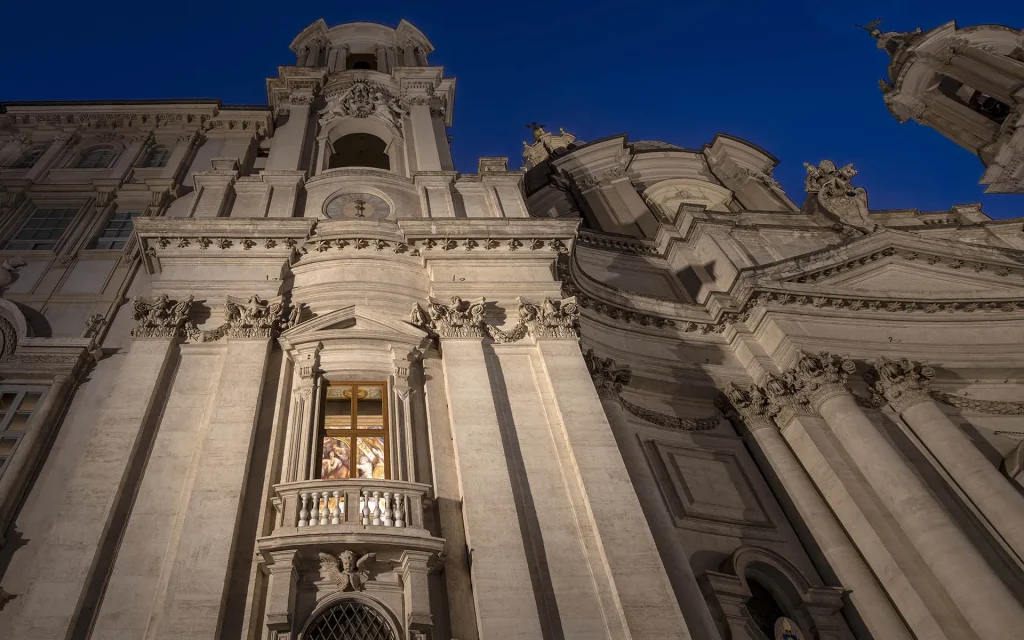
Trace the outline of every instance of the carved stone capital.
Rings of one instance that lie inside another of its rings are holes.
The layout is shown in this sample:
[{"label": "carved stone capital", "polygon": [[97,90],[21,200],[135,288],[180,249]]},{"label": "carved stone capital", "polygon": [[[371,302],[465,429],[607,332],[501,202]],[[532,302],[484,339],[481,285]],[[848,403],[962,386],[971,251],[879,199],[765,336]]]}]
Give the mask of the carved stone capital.
[{"label": "carved stone capital", "polygon": [[546,299],[540,306],[518,298],[520,322],[525,323],[531,335],[536,338],[579,338],[578,322],[579,316],[579,310],[575,296],[560,300]]},{"label": "carved stone capital", "polygon": [[737,427],[745,428],[751,432],[764,428],[776,428],[772,418],[775,412],[764,390],[756,385],[750,385],[745,388],[731,382],[726,385],[723,394],[716,399],[716,405],[723,414]]},{"label": "carved stone capital", "polygon": [[930,379],[935,373],[933,369],[905,358],[898,360],[891,360],[883,357],[872,363],[873,367],[863,376],[873,391],[885,399],[896,412],[902,413],[907,409],[921,402],[930,401],[930,396],[927,388]]},{"label": "carved stone capital", "polygon": [[612,358],[602,358],[596,355],[592,349],[588,349],[583,355],[586,365],[600,397],[605,398],[617,398],[624,385],[630,384],[631,376],[631,369],[627,366],[618,366]]},{"label": "carved stone capital", "polygon": [[137,296],[132,303],[132,317],[136,322],[136,326],[131,331],[131,337],[136,338],[175,338],[183,336],[185,324],[188,320],[194,298],[190,295],[187,299],[180,302],[172,301],[165,293],[152,299]]},{"label": "carved stone capital", "polygon": [[487,332],[483,318],[485,298],[481,298],[474,301],[465,301],[458,296],[452,296],[450,303],[446,305],[441,303],[431,301],[425,312],[418,304],[414,304],[409,322],[440,338],[481,338],[486,336]]},{"label": "carved stone capital", "polygon": [[813,355],[801,351],[795,364],[786,374],[786,380],[796,398],[816,411],[827,400],[837,395],[850,393],[847,387],[848,376],[855,371],[856,367],[852,360],[823,351]]}]

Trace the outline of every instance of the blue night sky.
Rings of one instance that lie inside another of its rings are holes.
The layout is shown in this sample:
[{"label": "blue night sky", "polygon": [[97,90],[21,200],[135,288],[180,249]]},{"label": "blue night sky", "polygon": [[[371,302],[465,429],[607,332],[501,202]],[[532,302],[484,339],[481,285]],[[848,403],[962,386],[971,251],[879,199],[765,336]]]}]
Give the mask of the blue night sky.
[{"label": "blue night sky", "polygon": [[828,158],[860,169],[854,184],[867,188],[872,208],[948,209],[951,204],[981,202],[992,217],[1024,216],[1022,196],[982,196],[980,161],[933,131],[911,123],[899,126],[884,107],[876,79],[885,75],[887,57],[864,32],[852,26],[881,16],[889,30],[929,29],[954,18],[962,27],[993,22],[1021,28],[1024,6],[1013,3],[968,3],[945,0],[852,3],[803,1],[776,3],[739,1],[694,3],[597,0],[573,3],[397,2],[353,3],[212,2],[195,5],[109,1],[100,3],[18,2],[4,10],[5,32],[1,42],[0,100],[67,100],[219,98],[225,103],[266,104],[264,77],[276,75],[276,66],[295,62],[286,46],[301,29],[322,16],[329,25],[351,21],[373,21],[395,26],[402,17],[419,27],[437,48],[429,60],[457,79],[452,150],[458,170],[475,173],[478,156],[509,156],[512,168],[518,166],[527,123],[535,119],[554,131],[560,126],[587,141],[626,131],[632,140],[659,139],[697,150],[719,131],[748,139],[781,159],[775,174],[798,205],[803,199],[803,162]]}]

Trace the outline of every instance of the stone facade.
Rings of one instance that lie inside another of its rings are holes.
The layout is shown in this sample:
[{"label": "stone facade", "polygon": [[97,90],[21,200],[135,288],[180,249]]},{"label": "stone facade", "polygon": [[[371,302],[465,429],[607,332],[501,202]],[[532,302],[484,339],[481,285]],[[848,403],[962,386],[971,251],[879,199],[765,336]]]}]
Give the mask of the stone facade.
[{"label": "stone facade", "polygon": [[[481,158],[475,175],[454,172],[446,135],[453,116],[455,81],[427,60],[434,47],[414,26],[317,22],[292,41],[297,62],[267,81],[268,107],[233,108],[216,102],[10,103],[0,115],[0,634],[12,638],[319,640],[357,627],[361,637],[413,640],[690,638],[703,640],[1008,639],[1019,637],[1024,615],[1024,236],[1020,220],[991,220],[974,204],[937,212],[871,210],[852,166],[808,162],[805,200],[798,206],[771,176],[777,159],[748,142],[721,134],[700,150],[617,135],[589,143],[536,126],[518,171],[504,158]],[[967,29],[950,65],[991,81],[991,98],[998,84],[1022,86],[1019,32],[988,26]],[[917,69],[934,34],[879,33],[879,44],[895,58],[890,106],[915,93],[901,64]],[[998,190],[1009,191],[1024,154],[1003,158],[1018,134],[1006,123],[1000,131]]]}]

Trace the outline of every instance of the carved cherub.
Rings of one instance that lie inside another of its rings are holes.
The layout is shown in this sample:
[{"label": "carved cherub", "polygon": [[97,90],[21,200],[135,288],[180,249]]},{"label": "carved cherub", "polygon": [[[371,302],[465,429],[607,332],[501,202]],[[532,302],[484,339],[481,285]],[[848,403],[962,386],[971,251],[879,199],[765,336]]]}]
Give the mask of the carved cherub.
[{"label": "carved cherub", "polygon": [[369,577],[369,567],[375,560],[376,553],[369,553],[361,556],[350,550],[346,550],[337,556],[322,552],[319,555],[321,572],[330,581],[338,585],[341,591],[357,591],[362,590],[363,586]]}]

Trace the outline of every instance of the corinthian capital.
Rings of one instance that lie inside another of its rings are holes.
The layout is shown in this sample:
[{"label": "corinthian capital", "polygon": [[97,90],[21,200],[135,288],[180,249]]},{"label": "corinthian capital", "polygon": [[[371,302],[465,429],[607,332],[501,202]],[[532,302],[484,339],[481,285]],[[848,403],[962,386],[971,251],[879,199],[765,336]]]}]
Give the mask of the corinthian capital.
[{"label": "corinthian capital", "polygon": [[623,387],[631,381],[631,369],[627,366],[618,366],[612,358],[602,358],[596,355],[592,349],[588,349],[584,354],[584,360],[600,397],[617,398]]},{"label": "corinthian capital", "polygon": [[847,382],[849,374],[855,372],[856,366],[852,360],[823,351],[816,354],[809,354],[801,351],[795,364],[787,373],[787,377],[798,398],[814,407],[818,406],[827,399],[839,393],[848,393]]},{"label": "corinthian capital", "polygon": [[531,334],[536,338],[579,338],[578,326],[579,310],[575,296],[560,300],[546,299],[540,306],[518,298],[520,321],[526,324]]},{"label": "corinthian capital", "polygon": [[136,327],[131,330],[131,336],[135,338],[174,338],[182,336],[184,332],[184,327],[189,315],[194,297],[190,295],[186,300],[179,302],[172,300],[164,293],[154,299],[149,299],[142,297],[135,297],[132,303],[132,318],[137,322]]},{"label": "corinthian capital", "polygon": [[418,304],[414,304],[409,322],[414,325],[442,338],[482,338],[487,334],[483,318],[485,298],[481,298],[474,301],[465,301],[458,296],[452,296],[450,304],[444,304],[431,301],[426,312]]},{"label": "corinthian capital", "polygon": [[252,295],[245,304],[228,299],[225,305],[227,320],[224,333],[229,337],[238,338],[270,338],[273,333],[284,319],[284,305],[280,302],[270,302],[263,300],[257,295]]},{"label": "corinthian capital", "polygon": [[744,387],[729,382],[722,395],[716,401],[716,405],[737,427],[741,424],[747,429],[751,431],[761,428],[774,426],[772,418],[776,411],[765,391],[756,385],[751,385]]},{"label": "corinthian capital", "polygon": [[891,360],[883,357],[872,363],[873,367],[863,376],[873,391],[882,397],[899,413],[918,403],[929,399],[928,386],[930,378],[936,373],[931,367],[925,366],[907,359]]}]

